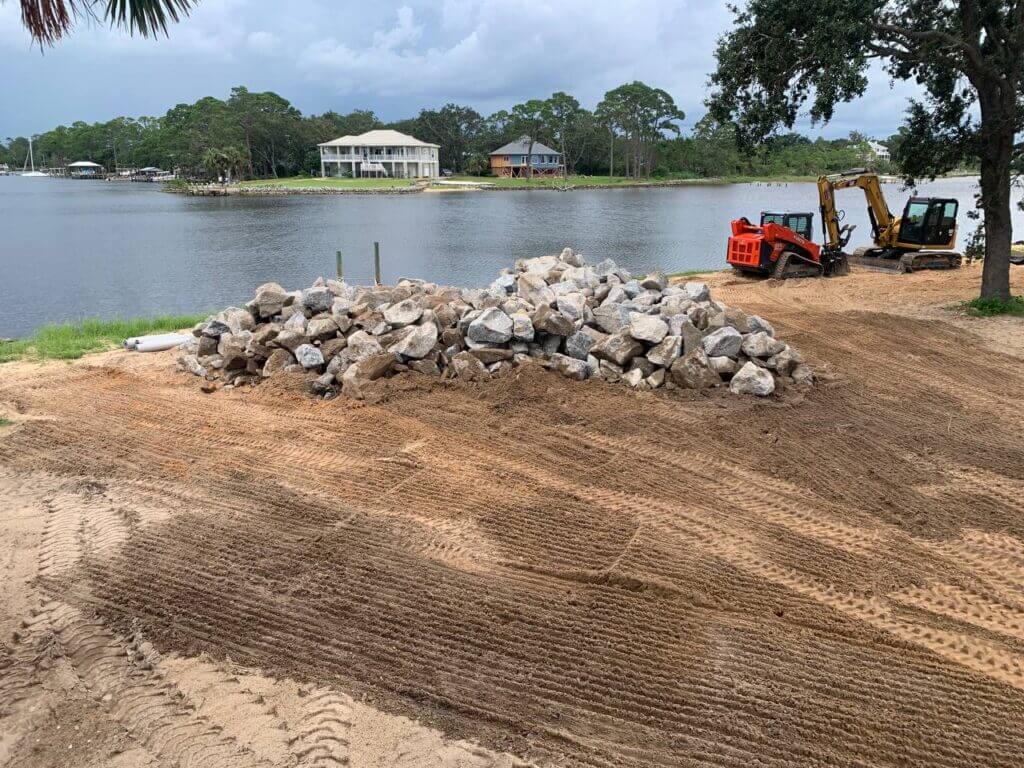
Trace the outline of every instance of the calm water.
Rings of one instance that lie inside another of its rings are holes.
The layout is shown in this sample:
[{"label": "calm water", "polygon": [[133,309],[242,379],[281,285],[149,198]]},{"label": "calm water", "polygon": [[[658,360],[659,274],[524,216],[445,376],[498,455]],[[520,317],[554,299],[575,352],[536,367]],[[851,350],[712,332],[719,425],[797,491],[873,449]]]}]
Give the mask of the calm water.
[{"label": "calm water", "polygon": [[[500,269],[521,257],[555,252],[568,244],[594,261],[609,255],[636,272],[659,268],[670,271],[722,266],[730,220],[743,214],[754,220],[762,209],[816,211],[817,196],[814,184],[750,185],[560,192],[478,192],[397,196],[304,196],[253,198],[199,198],[160,193],[159,185],[0,177],[0,336],[22,336],[47,321],[205,311],[248,300],[255,285],[274,279],[290,289],[306,286],[320,274],[333,275],[336,249],[346,253],[346,277],[359,283],[372,279],[372,241],[380,240],[385,281],[405,275],[465,286],[486,285]],[[959,197],[962,211],[972,204],[975,180],[957,178],[920,186],[920,193]],[[869,228],[861,194],[852,190],[841,194],[848,221],[859,225],[851,245],[866,244]],[[894,211],[908,196],[897,184],[884,187]],[[969,224],[961,216],[961,241]],[[815,222],[815,238],[820,240],[820,221]],[[1018,230],[1024,221],[1015,210]]]}]

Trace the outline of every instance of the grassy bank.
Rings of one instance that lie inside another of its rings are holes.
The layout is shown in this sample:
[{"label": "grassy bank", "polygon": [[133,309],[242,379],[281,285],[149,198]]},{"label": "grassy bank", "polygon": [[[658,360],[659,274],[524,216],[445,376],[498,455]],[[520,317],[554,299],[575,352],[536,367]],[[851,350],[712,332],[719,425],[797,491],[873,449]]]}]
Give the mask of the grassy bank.
[{"label": "grassy bank", "polygon": [[94,319],[85,320],[80,323],[44,325],[28,338],[11,341],[0,341],[0,363],[16,360],[76,359],[87,353],[100,351],[118,346],[125,338],[155,333],[175,331],[191,327],[207,315],[169,315],[150,318],[106,321]]},{"label": "grassy bank", "polygon": [[353,190],[368,189],[389,189],[409,187],[416,184],[418,180],[386,178],[380,179],[324,178],[296,177],[292,178],[264,179],[241,182],[235,186],[243,189],[263,187],[290,189],[349,189]]},{"label": "grassy bank", "polygon": [[482,176],[457,176],[442,180],[483,184],[493,187],[504,189],[556,189],[593,187],[598,188],[642,186],[662,186],[695,185],[714,183],[720,183],[714,179],[684,178],[650,179],[636,179],[619,176],[590,176],[574,175],[566,178],[558,177],[514,178]]}]

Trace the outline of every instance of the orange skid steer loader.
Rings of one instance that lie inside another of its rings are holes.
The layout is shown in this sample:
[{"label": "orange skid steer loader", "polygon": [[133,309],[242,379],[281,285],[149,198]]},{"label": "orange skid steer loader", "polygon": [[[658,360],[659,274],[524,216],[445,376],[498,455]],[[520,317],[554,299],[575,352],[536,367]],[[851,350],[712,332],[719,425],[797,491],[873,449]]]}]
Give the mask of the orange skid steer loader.
[{"label": "orange skid steer loader", "polygon": [[839,275],[849,273],[846,255],[840,248],[834,249],[820,246],[813,242],[813,213],[784,213],[762,212],[759,226],[753,224],[744,217],[731,222],[732,235],[728,240],[726,260],[735,270],[746,273],[768,275],[777,279]]}]

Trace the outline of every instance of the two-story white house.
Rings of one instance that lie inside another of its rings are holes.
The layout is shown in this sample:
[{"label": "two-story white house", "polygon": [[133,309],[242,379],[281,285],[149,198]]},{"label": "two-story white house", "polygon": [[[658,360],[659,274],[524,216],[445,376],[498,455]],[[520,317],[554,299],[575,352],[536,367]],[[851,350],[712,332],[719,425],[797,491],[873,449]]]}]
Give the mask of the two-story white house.
[{"label": "two-story white house", "polygon": [[424,142],[395,130],[377,129],[355,136],[344,136],[318,145],[321,159],[321,176],[326,177],[350,177],[437,178],[439,174],[439,145]]}]

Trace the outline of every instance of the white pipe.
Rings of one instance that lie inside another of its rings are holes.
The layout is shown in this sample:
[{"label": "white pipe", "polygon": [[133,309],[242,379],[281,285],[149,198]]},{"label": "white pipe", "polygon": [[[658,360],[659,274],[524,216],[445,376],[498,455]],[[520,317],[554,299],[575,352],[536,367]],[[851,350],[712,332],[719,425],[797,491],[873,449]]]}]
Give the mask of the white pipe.
[{"label": "white pipe", "polygon": [[165,334],[148,337],[143,337],[139,339],[134,349],[140,353],[161,351],[174,348],[188,341],[193,338],[192,334]]},{"label": "white pipe", "polygon": [[174,339],[179,337],[183,334],[175,332],[176,333],[167,333],[136,337],[130,337],[124,340],[124,349],[133,350],[142,342],[146,341],[150,342],[158,340],[169,339]]}]

